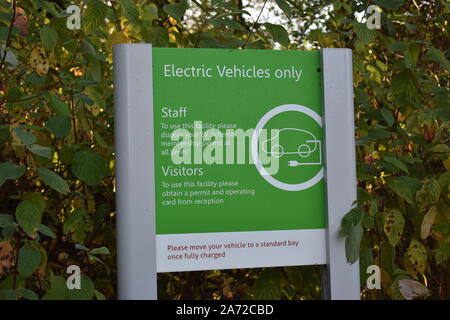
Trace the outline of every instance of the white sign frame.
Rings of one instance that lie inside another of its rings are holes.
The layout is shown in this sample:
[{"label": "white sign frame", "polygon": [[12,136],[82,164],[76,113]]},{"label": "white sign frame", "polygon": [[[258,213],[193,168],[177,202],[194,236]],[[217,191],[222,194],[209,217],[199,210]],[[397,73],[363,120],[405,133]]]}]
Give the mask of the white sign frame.
[{"label": "white sign frame", "polygon": [[[114,46],[113,57],[114,63],[115,101],[116,200],[118,284],[118,299],[157,300],[157,248],[155,218],[155,192],[153,110],[152,44],[120,44]],[[326,260],[325,299],[360,299],[359,262],[349,265],[346,260],[345,249],[345,240],[338,235],[342,218],[351,208],[356,198],[356,178],[352,67],[352,54],[350,49],[322,49],[323,94],[325,139],[324,152],[325,167],[324,174],[327,187],[327,221],[325,254]]]}]

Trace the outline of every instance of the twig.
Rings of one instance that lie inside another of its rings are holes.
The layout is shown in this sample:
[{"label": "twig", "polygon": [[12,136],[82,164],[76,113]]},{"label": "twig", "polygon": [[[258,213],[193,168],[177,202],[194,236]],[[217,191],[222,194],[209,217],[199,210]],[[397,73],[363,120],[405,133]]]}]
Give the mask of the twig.
[{"label": "twig", "polygon": [[195,0],[192,1],[200,8],[204,11],[205,17],[199,30],[197,33],[196,42],[195,40],[194,48],[197,48],[199,44],[200,40],[201,34],[206,25],[208,21],[207,17],[210,11],[210,9],[205,7],[197,1]]},{"label": "twig", "polygon": [[267,0],[265,0],[256,20],[252,26],[252,28],[249,35],[248,36],[245,43],[244,44],[241,49],[245,49],[245,48],[248,43],[248,42],[252,35],[262,13],[264,9],[267,2]]},{"label": "twig", "polygon": [[118,31],[122,31],[121,24],[120,26],[120,21],[118,17],[117,12],[114,6],[113,1],[111,1],[111,7],[115,18],[115,22],[118,29]]},{"label": "twig", "polygon": [[13,6],[12,4],[13,14],[12,18],[8,31],[7,38],[2,59],[0,66],[0,70],[3,70],[3,68],[7,53],[7,48],[10,46],[12,29],[13,28],[16,16],[16,0],[13,0]]}]

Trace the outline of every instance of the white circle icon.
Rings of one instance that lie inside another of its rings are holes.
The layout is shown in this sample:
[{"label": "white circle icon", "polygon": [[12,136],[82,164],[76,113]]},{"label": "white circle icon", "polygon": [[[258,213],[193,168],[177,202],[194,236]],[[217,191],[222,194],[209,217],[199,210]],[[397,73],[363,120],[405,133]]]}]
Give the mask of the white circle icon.
[{"label": "white circle icon", "polygon": [[[251,145],[253,162],[255,165],[258,171],[264,179],[272,185],[280,189],[288,191],[298,191],[305,190],[313,186],[323,178],[324,169],[321,167],[320,171],[313,177],[309,180],[298,184],[289,184],[281,182],[270,175],[263,166],[260,159],[258,149],[258,142],[262,130],[269,120],[281,113],[289,111],[293,111],[302,113],[310,117],[322,128],[322,118],[314,111],[302,105],[290,104],[286,104],[274,108],[268,111],[260,120],[257,124],[253,133]],[[277,157],[281,156],[281,145],[273,155]],[[307,150],[300,149],[298,154],[303,154]]]}]

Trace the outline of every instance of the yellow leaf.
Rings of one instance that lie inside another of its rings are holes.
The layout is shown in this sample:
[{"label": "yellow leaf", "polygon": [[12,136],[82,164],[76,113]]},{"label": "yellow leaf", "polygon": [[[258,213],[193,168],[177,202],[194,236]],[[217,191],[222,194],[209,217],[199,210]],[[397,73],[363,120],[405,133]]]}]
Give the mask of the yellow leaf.
[{"label": "yellow leaf", "polygon": [[418,241],[414,239],[413,239],[407,251],[407,255],[412,266],[416,271],[422,274],[425,272],[427,265],[427,252],[425,247]]},{"label": "yellow leaf", "polygon": [[404,217],[400,211],[396,209],[393,209],[385,214],[384,217],[383,229],[391,244],[391,245],[395,247],[399,241],[402,235],[405,223]]},{"label": "yellow leaf", "polygon": [[425,215],[422,222],[421,229],[421,237],[422,239],[426,239],[430,233],[432,225],[434,224],[438,211],[436,207],[435,206],[431,206],[427,213]]},{"label": "yellow leaf", "polygon": [[48,73],[49,69],[49,61],[47,57],[43,48],[39,47],[35,47],[32,51],[30,55],[29,61],[32,68],[34,69],[38,76],[43,76]]},{"label": "yellow leaf", "polygon": [[111,53],[113,45],[118,44],[124,43],[128,43],[129,42],[128,39],[122,32],[116,31],[110,35],[106,41],[106,48],[108,53]]},{"label": "yellow leaf", "polygon": [[450,155],[444,162],[443,160],[444,167],[448,170],[450,170]]}]

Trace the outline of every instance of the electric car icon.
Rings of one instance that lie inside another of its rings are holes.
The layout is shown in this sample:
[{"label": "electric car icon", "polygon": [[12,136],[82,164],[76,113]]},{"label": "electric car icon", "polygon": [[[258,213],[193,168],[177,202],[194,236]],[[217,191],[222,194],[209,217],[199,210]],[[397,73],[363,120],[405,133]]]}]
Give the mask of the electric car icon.
[{"label": "electric car icon", "polygon": [[[301,162],[293,160],[288,162],[288,166],[309,165],[321,165],[322,163],[321,141],[316,139],[315,135],[308,131],[296,128],[284,128],[277,131],[273,137],[262,142],[262,148],[263,152],[278,158],[282,157],[284,155],[299,155],[301,161],[306,161],[318,150],[318,156],[314,158],[317,161]],[[288,136],[291,143],[290,147],[281,143],[281,137]],[[299,140],[291,138],[297,136]],[[270,142],[271,146],[269,149],[269,143]],[[291,144],[293,140],[295,144]]]}]

